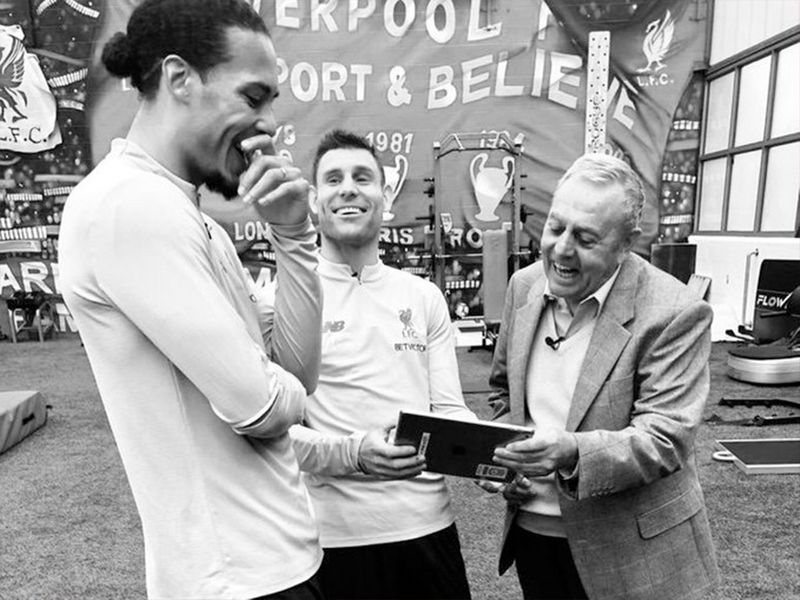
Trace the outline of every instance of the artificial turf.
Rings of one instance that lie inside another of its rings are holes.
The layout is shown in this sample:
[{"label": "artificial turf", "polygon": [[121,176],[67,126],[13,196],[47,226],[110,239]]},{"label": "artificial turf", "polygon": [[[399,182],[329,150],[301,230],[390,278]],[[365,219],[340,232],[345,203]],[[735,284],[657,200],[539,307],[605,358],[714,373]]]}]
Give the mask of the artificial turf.
[{"label": "artificial turf", "polygon": [[[81,600],[136,599],[145,597],[143,548],[140,524],[122,466],[82,347],[76,335],[62,335],[59,339],[45,342],[0,343],[0,390],[39,390],[52,406],[47,425],[0,456],[0,600]],[[787,425],[758,428],[702,424],[696,442],[698,466],[716,545],[723,581],[718,596],[725,600],[800,599],[800,475],[746,475],[731,464],[711,460],[716,438],[800,437],[800,425]],[[450,486],[474,600],[508,600],[521,597],[513,571],[498,578],[496,562],[503,511],[501,499],[484,493],[468,480],[450,479]],[[800,385],[769,387],[734,382],[724,374],[727,351],[732,344],[715,343],[712,352],[712,385],[705,416],[715,413],[724,418],[791,413],[789,409],[777,407],[729,408],[716,406],[720,397],[764,397],[800,400]],[[459,363],[468,404],[484,419],[489,416],[485,390],[491,356],[489,351],[459,349]]]}]

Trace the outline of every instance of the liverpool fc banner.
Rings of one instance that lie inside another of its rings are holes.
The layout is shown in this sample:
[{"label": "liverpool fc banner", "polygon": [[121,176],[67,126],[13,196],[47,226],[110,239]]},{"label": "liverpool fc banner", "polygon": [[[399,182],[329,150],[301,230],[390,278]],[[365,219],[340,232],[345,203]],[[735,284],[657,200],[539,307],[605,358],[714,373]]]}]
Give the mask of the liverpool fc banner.
[{"label": "liverpool fc banner", "polygon": [[[636,250],[646,257],[663,221],[662,189],[664,154],[679,104],[694,73],[703,64],[707,15],[706,0],[643,0],[639,2],[554,0],[254,0],[253,5],[264,18],[279,52],[278,149],[309,175],[313,150],[322,133],[336,127],[366,134],[378,150],[391,192],[382,235],[384,261],[433,277],[437,254],[445,257],[447,292],[480,287],[483,238],[486,230],[509,230],[508,254],[535,256],[541,230],[556,180],[586,146],[587,87],[593,75],[588,43],[591,32],[606,31],[605,137],[599,150],[621,156],[639,172],[648,188],[643,235]],[[6,164],[0,198],[0,230],[41,225],[56,232],[61,203],[76,179],[107,152],[111,138],[124,135],[137,105],[137,94],[127,83],[110,77],[98,63],[98,48],[125,24],[135,0],[16,1],[4,24],[18,27],[28,54],[37,55],[59,113],[50,140],[62,135],[53,150],[0,146]],[[271,278],[271,251],[264,238],[265,225],[241,205],[204,193],[203,208],[223,223],[258,280]],[[5,117],[0,129],[12,127],[16,109],[27,115],[20,92],[10,91],[0,98]],[[461,293],[459,314],[481,314],[480,298]],[[4,46],[2,60],[9,61],[9,49]],[[438,230],[443,245],[433,243]]]}]

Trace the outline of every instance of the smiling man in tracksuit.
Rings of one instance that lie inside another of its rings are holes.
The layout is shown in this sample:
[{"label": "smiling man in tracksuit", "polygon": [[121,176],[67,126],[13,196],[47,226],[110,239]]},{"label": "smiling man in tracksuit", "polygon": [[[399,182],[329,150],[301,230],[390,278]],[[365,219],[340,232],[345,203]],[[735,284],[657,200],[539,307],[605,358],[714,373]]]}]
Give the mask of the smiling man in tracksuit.
[{"label": "smiling man in tracksuit", "polygon": [[361,136],[334,130],[323,139],[315,157],[311,207],[318,217],[321,243],[319,272],[324,290],[322,357],[319,384],[306,406],[305,427],[293,427],[292,437],[317,515],[325,557],[320,571],[323,589],[328,598],[469,598],[469,590],[448,491],[442,475],[420,474],[425,464],[410,446],[397,447],[387,442],[388,426],[396,422],[399,410],[428,411],[470,421],[476,418],[463,402],[449,315],[444,299],[437,286],[416,276],[386,266],[379,260],[378,241],[387,194],[382,171],[372,147]]}]

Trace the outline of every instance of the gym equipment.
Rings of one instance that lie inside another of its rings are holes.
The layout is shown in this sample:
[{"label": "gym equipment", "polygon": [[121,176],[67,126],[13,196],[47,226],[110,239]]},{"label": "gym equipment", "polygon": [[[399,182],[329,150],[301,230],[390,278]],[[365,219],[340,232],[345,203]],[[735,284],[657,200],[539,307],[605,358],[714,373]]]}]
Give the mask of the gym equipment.
[{"label": "gym equipment", "polygon": [[772,407],[773,405],[790,407],[791,408],[800,409],[800,402],[778,398],[728,398],[722,397],[718,402],[718,406],[726,406],[730,407],[741,406],[749,407],[756,406],[764,406],[768,408]]},{"label": "gym equipment", "polygon": [[31,292],[16,291],[6,302],[8,311],[8,317],[11,341],[17,344],[20,334],[26,334],[30,337],[35,333],[41,343],[48,334],[56,335],[55,324],[55,308],[49,297],[41,291]]},{"label": "gym equipment", "polygon": [[[752,342],[759,344],[769,343],[781,338],[800,325],[800,306],[794,301],[794,315],[787,305],[790,295],[800,284],[800,260],[792,259],[765,259],[760,262],[755,295],[755,303],[751,320],[747,323],[750,327],[739,327],[738,331],[742,336],[749,337]],[[758,250],[749,254],[746,268],[744,301],[747,302],[751,267],[758,255]],[[747,310],[743,308],[743,315]]]},{"label": "gym equipment", "polygon": [[[754,339],[773,338],[773,342],[732,349],[728,352],[727,373],[730,378],[757,384],[784,384],[800,382],[800,285],[782,296],[774,294],[775,287],[780,284],[785,285],[785,280],[771,282],[772,290],[759,287],[757,295],[756,316],[754,323]],[[769,323],[770,319],[780,320],[784,326],[795,327],[791,330],[776,328]],[[773,261],[779,262],[797,265],[797,261]],[[787,336],[776,340],[782,333]]]},{"label": "gym equipment", "polygon": [[520,173],[522,139],[511,139],[507,132],[479,132],[451,133],[433,145],[433,178],[429,181],[432,204],[430,212],[430,236],[426,241],[426,258],[431,266],[431,280],[440,288],[447,299],[451,317],[457,330],[456,345],[485,346],[497,332],[508,275],[520,268],[520,260],[530,254],[530,250],[521,248],[523,210],[521,205],[519,181],[526,176]]},{"label": "gym equipment", "polygon": [[484,243],[482,248],[484,324],[485,329],[484,336],[487,341],[493,344],[498,335],[504,303],[505,292],[508,281],[508,237],[504,230],[493,230],[484,232]]},{"label": "gym equipment", "polygon": [[0,392],[0,454],[4,452],[44,425],[47,419],[47,406],[41,394],[36,391],[11,391],[9,392]]},{"label": "gym equipment", "polygon": [[[739,425],[753,427],[760,427],[773,425],[792,424],[800,423],[800,415],[792,413],[784,416],[773,415],[769,416],[763,416],[759,414],[746,418],[726,420],[715,413],[705,420],[710,425]],[[770,409],[773,405],[800,409],[800,402],[778,398],[746,398],[742,399],[721,397],[718,402],[719,406],[731,407],[742,406],[749,408],[756,406],[764,406]]]},{"label": "gym equipment", "polygon": [[[432,262],[434,282],[445,292],[448,288],[446,278],[453,260],[476,259],[483,257],[481,251],[472,251],[454,234],[467,235],[467,231],[457,231],[454,227],[469,227],[469,222],[461,223],[463,219],[453,215],[452,210],[459,209],[465,215],[469,214],[476,225],[480,224],[481,243],[475,245],[481,247],[483,234],[487,231],[499,229],[511,232],[511,272],[519,269],[519,258],[528,251],[520,251],[521,219],[519,179],[525,177],[519,173],[518,160],[522,153],[521,143],[512,141],[506,132],[481,132],[477,133],[450,133],[440,142],[434,143],[433,232],[433,242],[430,255]],[[443,159],[451,154],[465,152],[473,157],[469,162],[469,173],[472,185],[472,193],[456,200],[445,201]],[[510,210],[500,207],[506,195],[510,195]],[[502,166],[486,166],[490,161]]]},{"label": "gym equipment", "polygon": [[769,438],[765,439],[759,439],[715,440],[724,450],[712,453],[712,459],[723,462],[732,462],[746,474],[765,474],[800,473],[800,438]]},{"label": "gym equipment", "polygon": [[784,346],[771,346],[752,346],[730,350],[727,365],[727,373],[729,377],[742,381],[758,384],[787,384],[800,382],[800,348],[795,345],[794,349]]},{"label": "gym equipment", "polygon": [[761,264],[754,311],[753,334],[761,343],[775,341],[800,326],[800,295],[796,295],[800,286],[800,260],[784,260],[764,259]]}]

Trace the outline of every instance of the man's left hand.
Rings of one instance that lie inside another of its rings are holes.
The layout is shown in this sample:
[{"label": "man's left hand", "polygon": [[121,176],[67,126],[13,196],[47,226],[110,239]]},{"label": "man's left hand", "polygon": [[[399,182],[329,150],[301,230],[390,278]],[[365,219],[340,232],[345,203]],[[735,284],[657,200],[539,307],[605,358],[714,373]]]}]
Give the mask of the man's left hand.
[{"label": "man's left hand", "polygon": [[538,428],[531,438],[510,443],[505,447],[496,449],[494,455],[494,461],[528,477],[548,475],[557,469],[570,470],[574,469],[578,456],[577,441],[574,434],[563,430],[547,427]]}]

